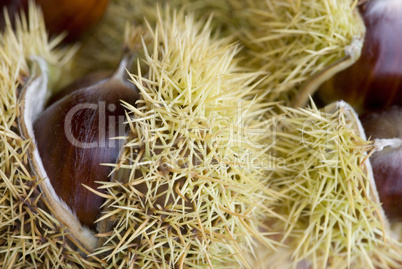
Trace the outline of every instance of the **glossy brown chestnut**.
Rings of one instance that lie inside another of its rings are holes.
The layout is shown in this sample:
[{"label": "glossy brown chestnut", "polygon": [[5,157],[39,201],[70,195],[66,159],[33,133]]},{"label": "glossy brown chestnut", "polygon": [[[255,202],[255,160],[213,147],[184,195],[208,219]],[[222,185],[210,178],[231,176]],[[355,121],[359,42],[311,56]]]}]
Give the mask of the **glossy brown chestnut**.
[{"label": "glossy brown chestnut", "polygon": [[322,85],[317,94],[326,104],[341,99],[349,103],[359,112],[372,110],[389,107],[393,105],[402,105],[402,8],[402,1],[396,0],[370,0],[360,8],[366,27],[366,33],[361,55],[358,61],[350,67],[345,70],[340,72],[328,81]]},{"label": "glossy brown chestnut", "polygon": [[106,79],[94,80],[92,85],[88,86],[88,82],[77,83],[67,88],[66,93],[60,95],[58,100],[53,100],[51,105],[46,108],[34,123],[35,138],[43,164],[51,183],[59,197],[75,212],[81,224],[85,225],[93,229],[95,228],[94,222],[98,218],[101,206],[104,201],[101,197],[86,189],[83,184],[96,190],[98,186],[97,181],[107,181],[112,168],[101,164],[112,164],[116,163],[123,144],[122,140],[111,139],[126,134],[126,125],[122,122],[126,121],[125,110],[121,104],[121,100],[134,105],[139,98],[138,92],[133,85],[114,75]]},{"label": "glossy brown chestnut", "polygon": [[[64,32],[69,33],[65,40],[68,41],[72,41],[76,40],[86,31],[98,22],[102,17],[106,10],[109,0],[61,0],[57,1],[51,0],[35,0],[35,3],[39,5],[42,9],[47,29],[52,36]],[[13,21],[14,15],[22,10],[27,12],[28,8],[28,0],[2,0],[0,4],[1,14],[0,18],[4,17],[2,9],[6,7]],[[4,20],[0,19],[0,31],[4,26]]]},{"label": "glossy brown chestnut", "polygon": [[370,112],[365,114],[360,117],[363,126],[368,137],[372,139],[386,139],[389,145],[376,152],[369,158],[372,165],[376,185],[383,208],[388,218],[392,221],[402,221],[402,132],[402,108],[394,105],[393,107],[374,112]]}]

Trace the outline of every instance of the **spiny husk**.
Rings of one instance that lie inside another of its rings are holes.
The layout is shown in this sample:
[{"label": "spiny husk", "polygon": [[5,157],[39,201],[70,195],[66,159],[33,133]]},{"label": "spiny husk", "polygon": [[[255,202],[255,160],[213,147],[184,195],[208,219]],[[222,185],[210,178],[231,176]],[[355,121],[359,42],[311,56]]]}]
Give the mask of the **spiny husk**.
[{"label": "spiny husk", "polygon": [[[184,21],[182,13],[174,20],[164,20],[153,33],[153,47],[146,54],[142,73],[131,76],[145,97],[138,108],[128,106],[132,135],[114,175],[115,182],[103,183],[106,190],[105,216],[99,222],[106,221],[113,227],[100,234],[103,244],[93,256],[103,255],[111,267],[162,267],[174,264],[185,267],[225,267],[287,268],[291,267],[332,268],[400,268],[401,245],[389,233],[387,222],[383,217],[367,170],[359,165],[366,162],[370,144],[359,136],[344,110],[321,112],[315,108],[295,110],[283,107],[285,114],[274,117],[257,92],[269,92],[265,100],[278,100],[282,96],[288,105],[291,97],[309,77],[345,56],[345,48],[361,30],[360,19],[353,14],[353,1],[273,1],[184,1],[199,17],[212,6],[216,12],[210,23],[214,29],[222,28],[221,35],[235,37],[244,48],[240,55],[248,55],[245,62],[233,60],[239,50],[225,40],[211,39],[208,29],[201,30],[191,19]],[[30,55],[38,55],[48,62],[68,67],[67,52],[54,49],[55,42],[48,43],[42,21],[36,26],[34,16],[31,22],[18,26],[15,34],[10,28],[1,36],[0,61],[0,172],[1,210],[0,229],[0,259],[2,267],[88,267],[101,266],[83,258],[66,243],[69,233],[43,209],[36,179],[29,172],[25,153],[31,142],[21,139],[16,130],[18,84],[30,76]],[[106,66],[116,66],[125,23],[156,12],[155,4],[148,1],[129,1],[117,0],[112,3],[104,22],[84,44],[77,63],[86,63],[84,70]],[[262,166],[250,167],[246,161],[254,158],[272,160],[271,174]],[[253,118],[250,130],[239,119]],[[264,125],[264,135],[252,132]],[[244,130],[254,142],[250,147],[248,136],[240,135]],[[259,85],[252,84],[262,76],[264,81]],[[255,252],[256,240],[263,246]],[[158,196],[163,201],[153,205]],[[145,187],[142,195],[136,188]],[[277,238],[284,246],[275,245]],[[264,149],[254,146],[264,144]],[[236,25],[239,32],[229,25]]]},{"label": "spiny husk", "polygon": [[[366,140],[355,114],[350,106],[341,102],[329,109],[319,110],[315,107],[307,109],[292,109],[284,107],[284,116],[278,118],[274,153],[285,159],[285,166],[272,172],[271,187],[290,198],[280,200],[276,208],[278,213],[287,219],[285,227],[282,222],[278,226],[283,236],[280,240],[290,248],[283,251],[294,265],[302,262],[312,268],[399,268],[402,263],[402,246],[392,234],[379,202],[367,154],[372,148],[372,143]],[[271,264],[272,255],[266,254],[267,265]]]},{"label": "spiny husk", "polygon": [[149,50],[145,47],[146,76],[140,72],[131,75],[132,82],[138,87],[143,98],[135,107],[126,104],[130,118],[131,135],[120,163],[116,165],[115,173],[119,182],[103,183],[107,198],[105,214],[100,220],[114,222],[112,231],[99,235],[107,242],[97,251],[98,256],[104,254],[111,265],[120,267],[131,266],[141,268],[205,268],[226,268],[251,267],[257,240],[271,250],[277,245],[260,231],[265,219],[279,217],[266,206],[281,196],[269,189],[265,169],[262,164],[251,162],[268,158],[264,132],[255,132],[265,124],[263,115],[269,112],[270,104],[260,104],[255,98],[254,85],[249,84],[260,74],[246,72],[238,67],[234,57],[239,49],[225,40],[211,37],[209,22],[195,22],[193,16],[180,12],[172,16],[168,10],[159,20],[155,30],[151,30],[152,46]]},{"label": "spiny husk", "polygon": [[[69,232],[48,211],[43,201],[39,185],[42,179],[35,177],[31,174],[27,156],[28,148],[32,145],[32,141],[21,138],[18,130],[17,119],[20,115],[20,108],[19,93],[31,76],[31,57],[39,57],[50,63],[61,72],[68,67],[73,50],[69,49],[55,49],[61,38],[49,41],[40,11],[30,4],[29,21],[23,15],[17,22],[15,30],[13,30],[9,21],[5,32],[0,35],[0,174],[0,191],[2,195],[0,201],[0,267],[5,268],[72,268],[97,266],[90,260],[84,259],[79,252],[68,244],[71,239]],[[54,80],[48,83],[55,85],[59,72],[52,72]]]},{"label": "spiny husk", "polygon": [[[80,56],[84,60],[79,60],[77,66],[86,67],[90,70],[94,65],[115,66],[117,60],[113,52],[119,49],[122,39],[121,33],[127,20],[141,25],[146,17],[152,26],[157,20],[155,8],[157,2],[161,8],[165,8],[167,1],[170,7],[184,7],[195,14],[197,19],[201,18],[205,19],[212,15],[211,27],[220,37],[229,37],[235,42],[240,43],[243,51],[236,56],[244,59],[239,63],[250,70],[261,72],[262,81],[259,86],[262,93],[268,92],[267,101],[274,101],[281,100],[289,106],[296,94],[312,76],[335,64],[336,70],[331,69],[333,73],[349,66],[359,57],[365,28],[356,8],[357,0],[320,0],[288,1],[278,0],[256,1],[230,0],[186,0],[160,1],[140,0],[136,1],[128,0],[112,0],[103,22],[84,43]],[[306,90],[311,94],[316,90],[313,86]],[[103,53],[93,53],[95,49]]]},{"label": "spiny husk", "polygon": [[[264,91],[269,91],[268,100],[284,100],[285,104],[289,105],[289,99],[315,74],[350,55],[350,45],[354,47],[356,43],[361,43],[365,28],[356,8],[357,1],[346,0],[292,1],[272,0],[268,1],[259,1],[256,5],[251,7],[247,16],[248,24],[251,28],[240,30],[243,35],[240,40],[246,46],[244,65],[254,70],[264,71],[268,74],[259,87]],[[352,55],[354,59],[342,67],[345,68],[356,60],[362,47],[357,46]]]}]

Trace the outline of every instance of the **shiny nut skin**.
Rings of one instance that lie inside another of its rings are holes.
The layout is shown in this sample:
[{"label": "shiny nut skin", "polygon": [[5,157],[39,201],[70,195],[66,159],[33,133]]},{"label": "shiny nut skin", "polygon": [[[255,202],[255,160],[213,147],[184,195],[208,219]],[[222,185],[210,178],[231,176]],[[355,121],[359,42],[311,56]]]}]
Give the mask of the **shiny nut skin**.
[{"label": "shiny nut skin", "polygon": [[[383,208],[387,217],[392,221],[402,221],[402,146],[396,142],[394,146],[388,146],[379,151],[374,153],[370,158],[373,170],[376,185]],[[394,105],[393,107],[372,112],[368,112],[360,117],[363,126],[367,136],[371,139],[402,139],[402,108]]]},{"label": "shiny nut skin", "polygon": [[41,158],[48,176],[57,194],[76,214],[81,223],[93,229],[96,227],[94,223],[99,216],[104,199],[84,187],[83,184],[101,192],[97,181],[109,181],[109,175],[112,170],[111,166],[106,166],[101,164],[115,164],[117,160],[124,141],[111,138],[126,135],[127,126],[123,123],[126,119],[125,110],[121,104],[121,100],[134,105],[139,96],[137,91],[123,84],[115,79],[104,79],[91,86],[77,89],[65,95],[61,95],[61,99],[55,101],[47,108],[43,112],[34,123],[35,137]]}]

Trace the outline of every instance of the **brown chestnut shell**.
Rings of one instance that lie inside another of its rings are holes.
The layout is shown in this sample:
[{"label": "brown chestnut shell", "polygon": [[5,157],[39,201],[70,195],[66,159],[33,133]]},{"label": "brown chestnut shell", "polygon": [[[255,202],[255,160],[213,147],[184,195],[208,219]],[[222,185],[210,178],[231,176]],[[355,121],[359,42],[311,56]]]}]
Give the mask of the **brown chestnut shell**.
[{"label": "brown chestnut shell", "polygon": [[100,208],[104,202],[103,198],[87,189],[83,185],[99,191],[97,182],[106,181],[113,168],[104,164],[116,163],[124,142],[122,139],[114,139],[114,137],[126,137],[125,110],[121,104],[121,100],[133,105],[139,97],[135,89],[129,88],[111,79],[107,79],[92,86],[80,88],[61,99],[45,109],[34,123],[34,132],[40,155],[51,182],[56,192],[76,214],[81,223],[93,229],[97,228],[95,222],[99,216]]}]

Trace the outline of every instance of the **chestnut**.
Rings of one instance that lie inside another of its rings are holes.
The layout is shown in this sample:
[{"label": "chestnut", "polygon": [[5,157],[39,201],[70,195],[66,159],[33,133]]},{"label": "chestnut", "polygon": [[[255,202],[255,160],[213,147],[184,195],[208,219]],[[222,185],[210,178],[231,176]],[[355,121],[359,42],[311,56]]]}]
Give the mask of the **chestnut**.
[{"label": "chestnut", "polygon": [[402,2],[397,0],[370,0],[360,7],[360,12],[363,18],[366,29],[366,33],[360,58],[350,67],[338,73],[323,84],[317,93],[317,98],[321,100],[325,103],[329,103],[341,99],[349,103],[355,108],[357,112],[362,112],[384,108],[394,105],[402,106],[402,54],[401,50],[402,38],[402,23],[400,18],[402,15]]},{"label": "chestnut", "polygon": [[77,216],[80,223],[90,228],[95,229],[94,223],[99,216],[100,208],[104,201],[102,197],[85,188],[84,185],[96,190],[98,181],[106,181],[113,168],[101,164],[116,163],[124,141],[113,138],[126,135],[126,127],[124,123],[126,119],[125,110],[121,103],[121,100],[133,105],[139,98],[139,94],[136,88],[124,78],[125,69],[129,60],[122,60],[120,67],[111,77],[103,78],[103,75],[93,75],[79,80],[59,93],[56,98],[51,99],[49,106],[41,113],[34,123],[33,127],[38,150],[47,174],[56,193],[71,209]]},{"label": "chestnut", "polygon": [[[34,2],[41,7],[44,16],[46,27],[50,34],[51,35],[56,35],[64,32],[68,32],[65,41],[69,42],[77,40],[84,33],[93,26],[101,19],[107,8],[109,0],[88,0],[84,1],[78,0],[64,0],[60,1],[46,0],[35,0]],[[27,13],[29,0],[5,0],[0,3],[1,12],[3,15],[3,8],[7,9],[10,16],[13,19],[17,13],[23,11]],[[5,22],[0,18],[0,31],[4,26]]]},{"label": "chestnut", "polygon": [[367,137],[373,139],[377,151],[372,154],[370,160],[373,170],[374,178],[381,202],[386,215],[392,221],[402,221],[402,107],[397,106],[393,106],[389,108],[370,112],[361,115],[360,119],[365,131]]}]

